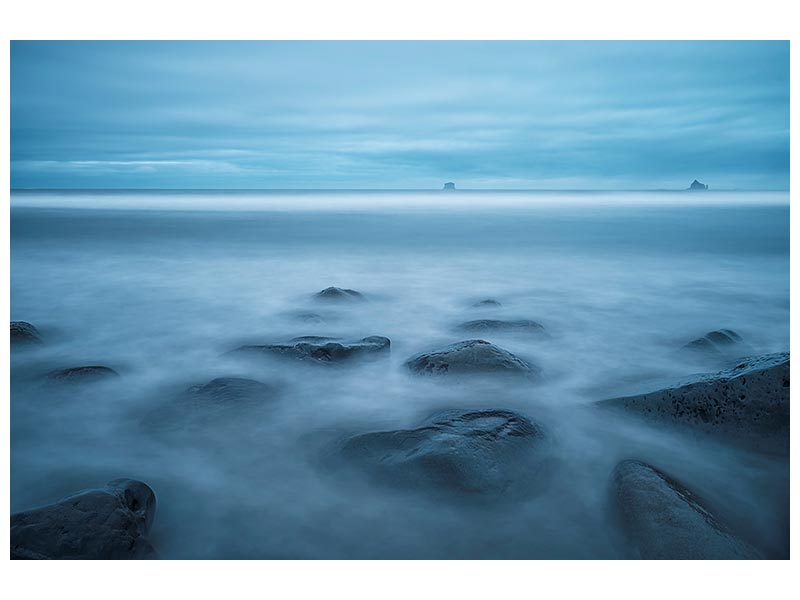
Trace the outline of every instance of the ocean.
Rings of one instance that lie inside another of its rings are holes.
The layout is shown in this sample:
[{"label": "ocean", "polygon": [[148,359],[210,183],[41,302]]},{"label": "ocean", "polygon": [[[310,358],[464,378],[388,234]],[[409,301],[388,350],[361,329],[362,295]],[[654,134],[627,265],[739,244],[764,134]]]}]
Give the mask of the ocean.
[{"label": "ocean", "polygon": [[[597,409],[594,402],[721,366],[680,349],[707,332],[727,328],[740,333],[752,355],[789,350],[789,192],[669,192],[13,191],[11,195],[11,319],[34,323],[45,342],[37,349],[11,352],[11,511],[50,503],[67,494],[120,477],[142,479],[156,491],[159,506],[150,540],[163,558],[625,558],[630,551],[609,513],[609,473],[625,457],[644,460],[675,476],[713,505],[725,522],[769,558],[789,556],[789,459],[755,453]],[[414,427],[439,409],[505,408],[530,417],[551,432],[553,460],[541,490],[526,498],[490,503],[439,497],[375,480],[334,458],[341,440],[358,433]],[[153,431],[146,417],[187,388],[217,377],[245,377],[279,387],[281,396],[262,415],[234,414],[192,430]],[[542,375],[536,382],[448,381],[412,376],[402,364],[414,354],[478,336],[539,365]],[[330,369],[283,361],[243,361],[225,353],[241,345],[273,342],[308,335],[356,339],[377,335],[392,339],[387,359]],[[42,383],[42,375],[57,368],[103,364],[119,372],[119,379],[63,389]],[[457,324],[478,318],[533,319],[549,333],[536,338],[492,332],[469,336],[457,331]],[[343,305],[319,303],[312,295],[330,285],[358,290],[367,300]],[[484,299],[495,299],[501,306],[475,308]]]}]

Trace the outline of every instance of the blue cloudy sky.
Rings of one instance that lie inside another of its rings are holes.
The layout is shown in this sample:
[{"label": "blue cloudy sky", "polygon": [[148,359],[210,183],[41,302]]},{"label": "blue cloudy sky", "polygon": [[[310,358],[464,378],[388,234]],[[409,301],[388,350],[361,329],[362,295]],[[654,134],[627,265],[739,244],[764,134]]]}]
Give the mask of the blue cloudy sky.
[{"label": "blue cloudy sky", "polygon": [[450,179],[463,188],[626,189],[685,188],[695,177],[717,189],[787,189],[789,185],[789,42],[27,42],[11,43],[11,183],[13,188],[437,188]]}]

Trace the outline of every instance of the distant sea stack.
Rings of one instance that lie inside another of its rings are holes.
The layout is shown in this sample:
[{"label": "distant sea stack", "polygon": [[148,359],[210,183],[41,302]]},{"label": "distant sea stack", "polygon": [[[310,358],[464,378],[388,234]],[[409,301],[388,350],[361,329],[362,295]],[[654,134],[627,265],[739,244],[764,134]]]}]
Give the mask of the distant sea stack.
[{"label": "distant sea stack", "polygon": [[695,179],[692,183],[688,189],[691,191],[706,190],[710,189],[709,188],[708,184],[704,184]]},{"label": "distant sea stack", "polygon": [[443,187],[443,191],[454,191],[456,190],[455,185],[455,183],[451,182],[446,182]]}]

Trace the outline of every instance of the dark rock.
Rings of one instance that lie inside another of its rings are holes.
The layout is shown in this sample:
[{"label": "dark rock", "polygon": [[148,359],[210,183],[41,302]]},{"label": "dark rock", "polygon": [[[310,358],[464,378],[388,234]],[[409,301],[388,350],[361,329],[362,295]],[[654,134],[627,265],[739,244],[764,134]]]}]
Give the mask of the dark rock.
[{"label": "dark rock", "polygon": [[522,360],[508,351],[486,341],[478,339],[456,342],[439,350],[419,354],[409,359],[405,364],[408,369],[415,374],[428,375],[459,375],[482,374],[497,374],[523,376],[534,376],[539,374],[539,368]]},{"label": "dark rock", "polygon": [[454,191],[456,190],[455,185],[456,184],[452,182],[448,182],[444,184],[443,189],[445,191]]},{"label": "dark rock", "polygon": [[343,456],[383,482],[410,488],[424,488],[497,495],[528,490],[534,485],[547,457],[547,436],[543,428],[517,413],[500,409],[484,410],[451,410],[435,414],[416,429],[375,432],[355,436],[346,441],[342,448]]},{"label": "dark rock", "polygon": [[703,336],[688,343],[683,347],[684,350],[708,357],[718,359],[723,358],[734,358],[748,353],[750,349],[744,342],[741,336],[733,330],[727,329],[712,331]]},{"label": "dark rock", "polygon": [[104,366],[82,366],[58,370],[51,372],[46,375],[47,379],[54,382],[67,383],[90,383],[119,377],[118,373],[112,369]]},{"label": "dark rock", "polygon": [[710,374],[695,375],[672,385],[652,392],[602,401],[599,405],[623,409],[660,422],[667,422],[689,427],[759,451],[788,454],[789,439],[790,354],[786,352],[745,359],[733,368]]},{"label": "dark rock", "polygon": [[32,324],[24,321],[10,321],[10,342],[12,346],[18,346],[36,344],[41,344],[42,342],[39,332]]},{"label": "dark rock", "polygon": [[498,308],[503,306],[499,301],[492,299],[484,299],[473,304],[472,306],[475,308]]},{"label": "dark rock", "polygon": [[126,479],[118,479],[110,482],[104,489],[87,490],[66,497],[54,504],[11,515],[10,543],[12,559],[132,559],[155,558],[155,551],[147,538],[154,519],[156,508],[156,497],[151,488],[141,481]]},{"label": "dark rock", "polygon": [[265,406],[275,401],[281,395],[280,387],[249,379],[225,377],[214,379],[208,383],[194,385],[167,404],[152,411],[144,419],[145,426],[155,429],[172,429],[184,427],[205,427],[229,416],[239,416],[251,409]]},{"label": "dark rock", "polygon": [[469,321],[461,324],[456,328],[460,331],[473,332],[518,333],[532,335],[543,337],[547,335],[543,326],[538,322],[531,320],[508,320],[480,319]]},{"label": "dark rock", "polygon": [[302,336],[283,343],[243,346],[233,351],[237,353],[243,353],[292,359],[319,364],[328,364],[345,362],[357,359],[383,356],[389,352],[391,343],[388,338],[380,336],[370,336],[357,341],[349,342],[343,342],[335,338],[330,338],[319,336]]},{"label": "dark rock", "polygon": [[625,531],[642,559],[756,559],[761,557],[756,550],[735,536],[716,520],[710,508],[692,492],[675,480],[649,465],[638,461],[626,460],[617,465],[612,475],[613,497]]},{"label": "dark rock", "polygon": [[342,302],[364,301],[365,297],[361,293],[351,289],[346,289],[335,287],[329,287],[317,293],[314,297],[319,300]]},{"label": "dark rock", "polygon": [[707,184],[700,183],[699,181],[695,179],[692,183],[688,189],[694,191],[704,191],[709,189]]}]

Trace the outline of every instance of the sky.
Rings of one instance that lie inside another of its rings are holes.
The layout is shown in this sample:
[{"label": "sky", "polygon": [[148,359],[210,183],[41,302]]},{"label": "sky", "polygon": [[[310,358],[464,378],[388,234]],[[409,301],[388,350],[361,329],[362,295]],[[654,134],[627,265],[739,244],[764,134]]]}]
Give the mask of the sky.
[{"label": "sky", "polygon": [[789,42],[40,42],[16,41],[11,44],[11,188],[408,189],[437,189],[450,180],[467,189],[682,189],[697,178],[714,189],[789,189]]}]

